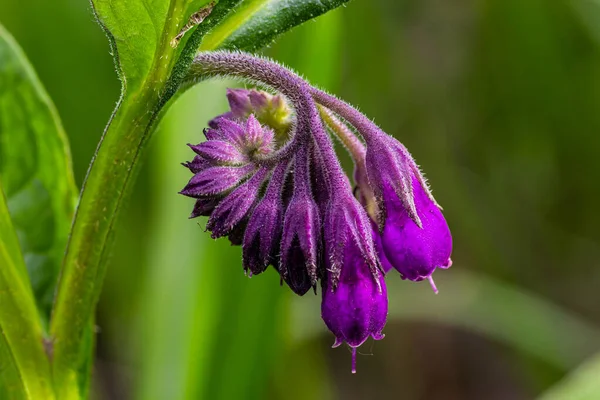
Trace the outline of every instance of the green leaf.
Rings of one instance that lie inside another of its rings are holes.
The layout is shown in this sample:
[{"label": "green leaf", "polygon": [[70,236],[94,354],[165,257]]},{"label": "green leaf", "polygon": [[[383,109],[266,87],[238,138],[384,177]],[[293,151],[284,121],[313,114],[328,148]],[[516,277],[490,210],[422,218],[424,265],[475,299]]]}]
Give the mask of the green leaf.
[{"label": "green leaf", "polygon": [[35,294],[43,314],[44,320],[48,318],[56,282],[65,248],[74,209],[77,193],[73,178],[69,151],[66,137],[53,104],[38,79],[22,51],[6,31],[0,25],[0,173],[10,212],[19,240]]},{"label": "green leaf", "polygon": [[600,381],[598,378],[600,375],[600,353],[594,356],[564,378],[540,396],[538,400],[596,400],[600,391]]},{"label": "green leaf", "polygon": [[0,382],[2,387],[0,393],[10,399],[54,399],[49,362],[43,347],[43,335],[39,317],[14,228],[11,221],[4,194],[0,188],[0,329]]},{"label": "green leaf", "polygon": [[248,51],[255,51],[271,43],[277,36],[306,21],[314,18],[344,4],[350,0],[246,0],[218,27],[211,32],[202,42],[201,50],[209,50],[217,48],[228,49],[238,49]]},{"label": "green leaf", "polygon": [[114,46],[113,50],[123,87],[124,92],[132,95],[146,87],[159,87],[167,78],[183,47],[182,42],[174,49],[170,43],[187,23],[190,16],[209,3],[208,0],[135,0],[122,1],[100,0],[93,0],[92,3],[99,21],[107,32]]}]

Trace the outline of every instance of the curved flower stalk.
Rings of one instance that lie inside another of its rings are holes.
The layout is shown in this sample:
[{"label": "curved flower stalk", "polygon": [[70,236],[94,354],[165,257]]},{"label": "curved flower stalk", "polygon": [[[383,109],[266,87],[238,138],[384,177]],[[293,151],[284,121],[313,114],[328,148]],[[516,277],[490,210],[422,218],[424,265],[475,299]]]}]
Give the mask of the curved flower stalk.
[{"label": "curved flower stalk", "polygon": [[[382,340],[388,306],[384,275],[394,267],[404,279],[415,281],[428,280],[437,294],[432,275],[436,268],[449,268],[452,240],[447,224],[418,167],[405,147],[348,104],[312,87],[300,77],[274,62],[242,53],[208,52],[197,55],[187,82],[218,76],[232,76],[270,88],[275,94],[253,89],[229,89],[227,95],[231,110],[212,119],[204,131],[206,142],[189,146],[196,154],[193,160],[184,164],[194,175],[181,193],[197,200],[190,217],[209,216],[207,228],[215,239],[226,235],[233,244],[242,244],[243,266],[248,275],[258,275],[272,265],[293,292],[302,296],[321,282],[323,320],[336,337],[334,348],[344,342],[352,348],[352,371],[355,372],[356,349],[370,337]],[[355,162],[354,191],[337,158],[327,129],[342,142]]]}]

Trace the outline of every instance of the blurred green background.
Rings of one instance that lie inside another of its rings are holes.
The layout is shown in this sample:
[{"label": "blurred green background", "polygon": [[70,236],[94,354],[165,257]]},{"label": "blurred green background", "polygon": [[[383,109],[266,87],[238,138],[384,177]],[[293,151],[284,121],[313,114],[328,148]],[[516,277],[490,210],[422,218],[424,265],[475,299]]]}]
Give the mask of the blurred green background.
[{"label": "blurred green background", "polygon": [[[308,23],[279,39],[264,53],[291,66],[313,82],[351,102],[406,144],[426,173],[454,234],[454,267],[434,275],[441,293],[436,297],[426,284],[403,282],[395,273],[388,276],[390,315],[383,342],[368,342],[359,349],[358,374],[350,375],[350,354],[344,347],[329,349],[334,339],[320,321],[319,296],[292,297],[273,270],[248,280],[243,274],[240,249],[225,240],[213,241],[204,230],[205,220],[187,220],[193,201],[176,194],[189,179],[189,172],[178,164],[193,157],[186,144],[200,142],[202,129],[210,118],[227,110],[224,89],[236,83],[223,81],[204,83],[186,93],[169,112],[152,141],[133,197],[124,213],[99,308],[97,356],[93,379],[94,399],[474,399],[535,399],[600,350],[600,184],[600,2],[592,0],[354,0],[344,7]],[[80,185],[98,141],[119,95],[119,86],[105,38],[85,0],[1,0],[0,20],[24,49],[58,108],[71,142],[76,177]],[[586,395],[560,394],[560,387],[544,399],[599,399],[598,391]],[[600,367],[590,379],[600,381]]]}]

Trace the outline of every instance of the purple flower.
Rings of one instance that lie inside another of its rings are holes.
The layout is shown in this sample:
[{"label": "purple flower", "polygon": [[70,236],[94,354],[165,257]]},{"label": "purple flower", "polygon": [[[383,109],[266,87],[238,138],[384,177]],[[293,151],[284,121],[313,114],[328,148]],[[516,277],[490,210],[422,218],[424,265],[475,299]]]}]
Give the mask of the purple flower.
[{"label": "purple flower", "polygon": [[410,216],[394,191],[389,187],[384,188],[384,198],[387,210],[387,217],[381,240],[384,252],[391,265],[398,270],[403,278],[415,281],[429,279],[435,292],[437,291],[431,277],[436,267],[445,268],[450,267],[451,263],[452,240],[450,231],[440,209],[429,197],[425,189],[417,178],[413,176],[412,183],[415,205],[421,224],[420,228]]},{"label": "purple flower", "polygon": [[356,372],[356,348],[363,344],[370,335],[377,341],[384,337],[382,331],[386,323],[388,307],[387,292],[383,275],[377,269],[374,274],[365,261],[360,250],[354,241],[349,241],[344,248],[344,255],[340,278],[334,290],[331,278],[324,280],[322,292],[322,317],[326,325],[336,337],[334,348],[345,342],[352,348],[352,373]]},{"label": "purple flower", "polygon": [[[259,90],[233,89],[227,91],[230,111],[211,120],[204,134],[207,140],[201,144],[190,146],[197,156],[185,165],[194,175],[181,193],[197,199],[191,217],[209,216],[207,226],[213,237],[228,236],[231,244],[242,244],[243,265],[248,275],[259,275],[272,264],[293,292],[303,296],[321,280],[322,294],[322,319],[336,337],[334,347],[345,343],[352,348],[352,372],[356,372],[356,349],[370,337],[380,341],[387,317],[388,303],[384,274],[393,268],[399,271],[403,279],[417,281],[428,279],[437,293],[431,277],[436,268],[449,268],[452,240],[447,224],[418,167],[404,146],[386,134],[357,110],[340,100],[311,87],[299,77],[272,62],[241,53],[203,52],[196,56],[191,72],[206,77],[223,74],[237,76],[263,84],[281,94],[272,94]],[[327,129],[338,138],[354,160],[356,189],[353,195],[348,177],[341,166]]]},{"label": "purple flower", "polygon": [[402,278],[417,281],[428,279],[437,294],[437,290],[431,276],[436,268],[448,268],[451,264],[452,238],[447,224],[439,207],[433,198],[416,164],[404,146],[390,137],[384,137],[380,142],[367,149],[367,170],[370,184],[378,200],[379,216],[379,223],[381,234],[381,247],[386,258],[393,267],[400,272]]}]

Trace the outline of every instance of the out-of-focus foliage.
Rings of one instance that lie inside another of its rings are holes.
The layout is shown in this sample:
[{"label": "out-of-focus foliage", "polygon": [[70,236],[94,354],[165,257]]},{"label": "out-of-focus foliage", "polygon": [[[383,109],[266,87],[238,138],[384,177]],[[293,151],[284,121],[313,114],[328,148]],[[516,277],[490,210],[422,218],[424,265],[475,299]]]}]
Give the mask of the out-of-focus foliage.
[{"label": "out-of-focus foliage", "polygon": [[20,247],[32,280],[33,289],[42,311],[44,320],[48,318],[55,287],[74,210],[77,192],[72,173],[69,147],[62,127],[54,106],[25,57],[4,29],[0,25],[0,176],[13,223],[19,237]]},{"label": "out-of-focus foliage", "polygon": [[[592,1],[496,0],[357,0],[280,38],[267,53],[356,105],[409,148],[426,173],[455,236],[454,267],[440,274],[440,295],[434,296],[425,285],[392,282],[393,290],[422,294],[393,296],[385,340],[360,349],[371,357],[359,356],[357,376],[349,375],[349,352],[328,348],[334,339],[322,328],[317,299],[302,299],[302,309],[294,307],[273,272],[247,280],[241,269],[239,249],[223,241],[212,241],[197,223],[186,219],[192,203],[176,195],[189,176],[177,163],[190,158],[185,143],[201,141],[201,130],[211,116],[225,111],[223,83],[202,84],[180,98],[157,133],[130,205],[125,209],[101,302],[94,386],[98,399],[153,398],[174,394],[183,398],[212,398],[223,389],[222,398],[236,398],[243,389],[243,398],[389,398],[401,392],[404,399],[532,399],[554,385],[589,353],[600,350],[588,337],[600,324],[597,287],[600,281],[599,182],[600,120],[600,50],[594,13],[583,7],[594,6]],[[75,174],[80,183],[96,144],[120,91],[106,42],[85,2],[62,1],[25,3],[11,0],[0,2],[0,21],[17,37],[56,104],[73,146]],[[474,322],[485,323],[490,333],[459,322],[467,310],[488,310]],[[293,330],[293,311],[301,314],[301,324],[321,328],[308,334]],[[459,295],[471,294],[475,285],[480,303],[461,302]],[[481,282],[461,278],[485,276]],[[461,276],[459,270],[476,273]]]}]

